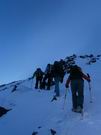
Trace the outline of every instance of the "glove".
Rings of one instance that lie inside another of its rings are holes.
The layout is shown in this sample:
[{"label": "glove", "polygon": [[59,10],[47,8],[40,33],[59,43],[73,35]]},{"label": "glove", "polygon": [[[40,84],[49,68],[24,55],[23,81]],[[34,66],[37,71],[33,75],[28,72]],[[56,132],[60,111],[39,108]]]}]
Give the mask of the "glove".
[{"label": "glove", "polygon": [[29,80],[33,79],[33,75],[32,77],[28,78],[28,80]]},{"label": "glove", "polygon": [[89,79],[86,81],[91,82],[91,80]]}]

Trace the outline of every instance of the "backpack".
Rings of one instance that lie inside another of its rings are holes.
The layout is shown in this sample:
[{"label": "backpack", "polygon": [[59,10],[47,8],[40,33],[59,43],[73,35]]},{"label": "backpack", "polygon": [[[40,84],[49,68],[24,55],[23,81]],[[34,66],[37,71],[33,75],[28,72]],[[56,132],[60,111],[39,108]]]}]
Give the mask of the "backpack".
[{"label": "backpack", "polygon": [[43,73],[42,70],[38,69],[35,74],[36,74],[37,79],[38,78],[42,78],[43,77]]},{"label": "backpack", "polygon": [[45,71],[46,74],[50,74],[52,69],[52,65],[48,64]]},{"label": "backpack", "polygon": [[70,78],[71,80],[78,79],[82,79],[82,75],[83,75],[81,68],[76,65],[75,66],[71,66],[70,71]]},{"label": "backpack", "polygon": [[59,77],[63,76],[64,73],[63,68],[63,67],[60,62],[56,61],[55,60],[53,67],[53,76],[56,76],[54,77],[59,76],[61,76]]}]

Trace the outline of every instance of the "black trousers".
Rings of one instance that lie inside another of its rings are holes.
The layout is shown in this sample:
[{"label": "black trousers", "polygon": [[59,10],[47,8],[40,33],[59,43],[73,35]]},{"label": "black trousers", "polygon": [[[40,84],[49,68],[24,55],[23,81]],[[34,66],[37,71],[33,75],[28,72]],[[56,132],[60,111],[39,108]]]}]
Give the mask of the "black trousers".
[{"label": "black trousers", "polygon": [[[51,74],[46,74],[44,78],[43,77],[43,81],[44,89],[46,85],[47,86],[47,90],[51,90],[50,89],[52,82],[53,78],[52,78]],[[46,82],[47,80],[47,84]]]},{"label": "black trousers", "polygon": [[40,88],[41,89],[42,78],[36,78],[35,88],[37,89]]},{"label": "black trousers", "polygon": [[71,83],[72,99],[73,108],[75,108],[76,110],[77,106],[80,106],[82,108],[83,108],[84,98],[84,80],[80,79],[76,80],[72,80]]}]

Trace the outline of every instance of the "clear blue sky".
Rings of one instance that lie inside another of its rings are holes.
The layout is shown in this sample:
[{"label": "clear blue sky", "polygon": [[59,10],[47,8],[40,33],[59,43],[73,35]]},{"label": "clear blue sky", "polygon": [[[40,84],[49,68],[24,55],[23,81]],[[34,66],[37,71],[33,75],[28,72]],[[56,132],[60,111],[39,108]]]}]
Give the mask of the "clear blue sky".
[{"label": "clear blue sky", "polygon": [[44,69],[47,63],[52,62],[57,59],[63,58],[74,53],[78,54],[91,53],[100,53],[101,35],[101,1],[99,0],[42,0],[0,0],[0,84],[10,82],[15,80],[24,79],[30,76],[33,71],[39,66]]}]

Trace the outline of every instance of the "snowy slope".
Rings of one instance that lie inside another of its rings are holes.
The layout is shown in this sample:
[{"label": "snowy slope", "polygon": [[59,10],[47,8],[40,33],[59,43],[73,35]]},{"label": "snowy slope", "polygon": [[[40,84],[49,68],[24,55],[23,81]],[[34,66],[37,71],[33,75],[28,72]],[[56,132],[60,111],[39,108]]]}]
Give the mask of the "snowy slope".
[{"label": "snowy slope", "polygon": [[[12,111],[10,111],[5,115],[3,115],[0,119],[0,134],[3,135],[32,135],[33,132],[38,132],[38,135],[51,135],[50,129],[54,129],[56,131],[56,135],[88,135],[90,134],[95,135],[100,135],[101,133],[101,109],[100,105],[101,99],[101,89],[100,91],[101,86],[100,83],[101,79],[100,74],[100,70],[97,69],[97,67],[101,67],[100,62],[97,63],[91,66],[86,66],[82,65],[84,70],[85,71],[90,73],[92,77],[92,83],[91,81],[93,99],[93,103],[90,103],[89,90],[88,84],[89,83],[85,82],[85,94],[84,111],[84,115],[83,119],[81,119],[81,115],[76,113],[71,112],[71,94],[70,89],[67,94],[66,103],[64,109],[63,108],[64,102],[65,84],[65,80],[63,84],[60,84],[61,92],[61,96],[57,101],[51,102],[51,100],[54,94],[54,85],[51,89],[51,91],[39,90],[35,90],[33,86],[35,82],[32,80],[28,80],[16,82],[12,84],[8,84],[8,85],[1,88],[0,89],[0,106],[3,106],[7,108],[12,108]],[[14,85],[18,85],[16,91],[12,92]],[[67,78],[67,74],[66,77],[64,78]]]}]

